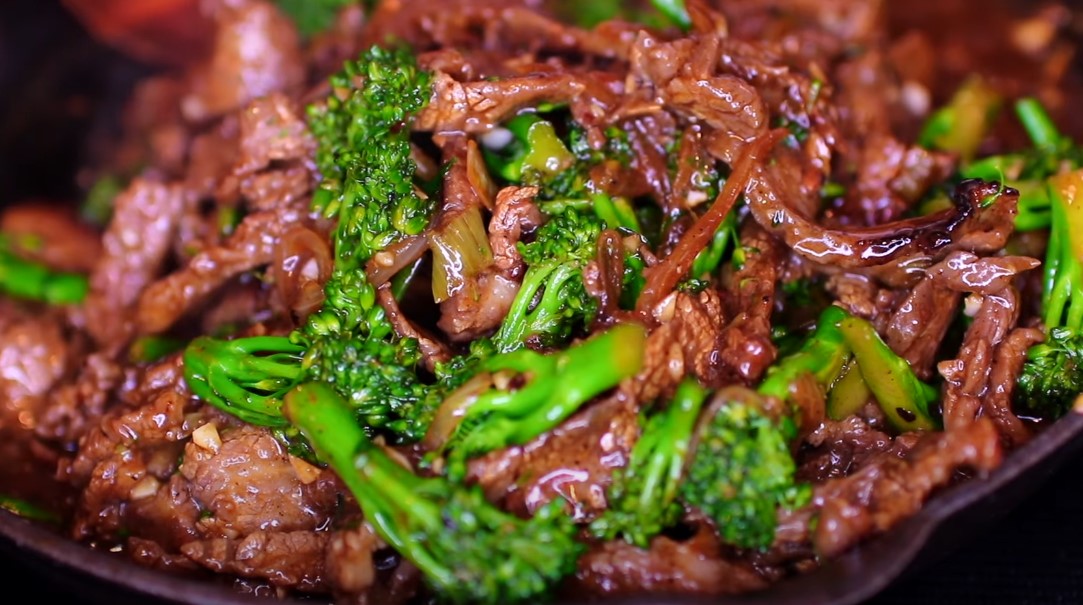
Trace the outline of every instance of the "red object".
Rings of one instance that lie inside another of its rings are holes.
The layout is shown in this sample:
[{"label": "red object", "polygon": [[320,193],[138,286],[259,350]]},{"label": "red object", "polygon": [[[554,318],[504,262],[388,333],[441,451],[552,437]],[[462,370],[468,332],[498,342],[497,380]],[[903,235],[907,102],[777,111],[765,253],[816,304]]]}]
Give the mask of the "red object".
[{"label": "red object", "polygon": [[94,37],[141,61],[156,64],[176,66],[188,65],[198,61],[208,52],[214,35],[214,24],[200,11],[200,0],[63,0],[63,4],[73,13]]}]

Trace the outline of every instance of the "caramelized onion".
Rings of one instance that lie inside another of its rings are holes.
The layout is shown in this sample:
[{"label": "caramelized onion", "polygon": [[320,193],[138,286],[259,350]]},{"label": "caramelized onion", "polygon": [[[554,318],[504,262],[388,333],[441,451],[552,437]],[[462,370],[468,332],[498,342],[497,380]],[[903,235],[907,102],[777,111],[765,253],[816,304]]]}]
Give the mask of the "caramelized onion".
[{"label": "caramelized onion", "polygon": [[316,310],[322,305],[324,298],[324,284],[332,272],[333,261],[329,244],[324,238],[308,227],[296,225],[284,234],[274,252],[274,259],[272,263],[272,275],[277,293],[285,306],[298,318],[303,318]]},{"label": "caramelized onion", "polygon": [[689,271],[696,256],[709,242],[741,194],[749,184],[761,161],[786,131],[775,130],[757,138],[746,146],[734,166],[731,174],[712,206],[685,232],[671,254],[649,270],[644,288],[637,302],[637,311],[644,314],[673,289],[681,278]]}]

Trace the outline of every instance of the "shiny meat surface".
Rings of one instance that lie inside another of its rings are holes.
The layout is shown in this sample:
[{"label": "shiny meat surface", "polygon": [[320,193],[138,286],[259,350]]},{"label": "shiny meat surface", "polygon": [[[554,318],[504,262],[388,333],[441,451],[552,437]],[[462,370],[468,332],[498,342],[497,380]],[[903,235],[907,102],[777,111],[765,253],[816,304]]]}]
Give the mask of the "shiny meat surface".
[{"label": "shiny meat surface", "polygon": [[[646,2],[617,3],[619,14],[590,16],[564,0],[397,0],[332,7],[272,0],[161,1],[144,9],[72,4],[103,41],[161,62],[129,92],[116,131],[92,131],[94,156],[78,179],[116,185],[103,211],[34,196],[0,210],[0,446],[0,498],[58,515],[65,536],[161,570],[223,579],[251,592],[350,603],[500,602],[513,592],[591,600],[670,594],[712,596],[759,592],[890,532],[949,487],[992,472],[1060,415],[1020,400],[1020,377],[1055,333],[1047,322],[1078,323],[1078,300],[1051,314],[1050,273],[1074,258],[1047,254],[1079,231],[1049,206],[1083,188],[1078,102],[1070,12],[1057,2],[1021,9],[948,0],[916,7],[856,0],[686,0],[677,24]],[[1059,130],[1056,146],[1036,144],[1008,108],[1023,96],[1039,100]],[[978,81],[994,102],[940,123],[956,92]],[[329,425],[301,399],[323,386],[346,411]],[[147,38],[164,25],[155,14],[202,26],[202,34]],[[401,66],[397,55],[362,52],[405,42]],[[624,329],[619,349],[589,348]],[[72,284],[87,292],[68,301]]]}]

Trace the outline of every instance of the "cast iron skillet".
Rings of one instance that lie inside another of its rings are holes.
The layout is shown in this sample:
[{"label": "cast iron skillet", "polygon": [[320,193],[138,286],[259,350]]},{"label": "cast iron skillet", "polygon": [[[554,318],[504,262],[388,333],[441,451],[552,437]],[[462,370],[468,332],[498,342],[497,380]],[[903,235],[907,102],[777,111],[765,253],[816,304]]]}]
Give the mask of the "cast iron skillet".
[{"label": "cast iron skillet", "polygon": [[[0,101],[0,204],[30,194],[63,197],[79,189],[72,176],[84,160],[75,141],[85,137],[88,129],[106,127],[95,116],[114,115],[126,88],[146,71],[87,40],[54,1],[41,0],[8,0],[0,3],[0,91],[21,91],[20,100],[4,92]],[[899,578],[936,562],[946,552],[970,539],[1024,500],[1083,445],[1083,414],[1071,413],[1023,448],[1010,454],[1001,467],[987,476],[970,479],[938,494],[913,518],[813,572],[776,584],[763,592],[737,597],[722,598],[652,595],[636,599],[621,599],[620,603],[746,605],[856,605],[877,594]],[[0,560],[18,560],[40,573],[41,579],[62,584],[70,594],[83,596],[82,602],[116,605],[154,602],[211,605],[253,605],[282,602],[239,592],[232,584],[178,577],[136,565],[124,557],[92,549],[44,527],[0,510]],[[59,101],[72,92],[94,102],[80,111],[59,111]],[[24,189],[27,182],[44,183],[46,188]],[[319,601],[285,601],[297,605]]]},{"label": "cast iron skillet", "polygon": [[[649,604],[776,605],[856,605],[877,594],[907,572],[935,562],[946,551],[966,541],[983,528],[987,528],[1035,490],[1083,445],[1083,413],[1072,412],[1025,446],[1009,455],[1001,466],[989,475],[966,480],[934,496],[916,516],[810,573],[785,580],[761,592],[737,597],[700,597],[656,595],[620,600],[621,605]],[[210,605],[255,605],[279,602],[294,605],[321,601],[273,600],[239,592],[230,585],[194,581],[135,565],[127,559],[75,543],[49,529],[0,510],[0,549],[10,556],[33,557],[33,563],[69,584],[73,594],[86,594],[90,602],[115,605],[146,602],[149,597],[159,602]]]}]

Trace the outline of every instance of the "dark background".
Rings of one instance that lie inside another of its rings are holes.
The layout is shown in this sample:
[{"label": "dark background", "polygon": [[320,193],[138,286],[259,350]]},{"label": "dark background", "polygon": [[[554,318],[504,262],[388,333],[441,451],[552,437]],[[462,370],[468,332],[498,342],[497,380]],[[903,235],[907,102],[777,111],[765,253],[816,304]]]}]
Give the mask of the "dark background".
[{"label": "dark background", "polygon": [[[104,117],[123,100],[127,86],[147,70],[90,41],[55,0],[0,0],[0,203],[32,197],[62,200],[79,197],[82,185],[76,169],[87,160],[86,151],[77,141],[94,130],[112,127]],[[942,553],[942,558],[901,578],[867,605],[898,605],[918,603],[1033,605],[1083,604],[1083,453],[1068,459],[1057,473],[1020,505],[974,539]],[[0,556],[0,577],[6,585],[4,603],[17,591],[47,603],[52,597],[67,603],[109,602],[109,593],[92,593],[65,582],[65,571],[44,567],[28,558]]]}]

